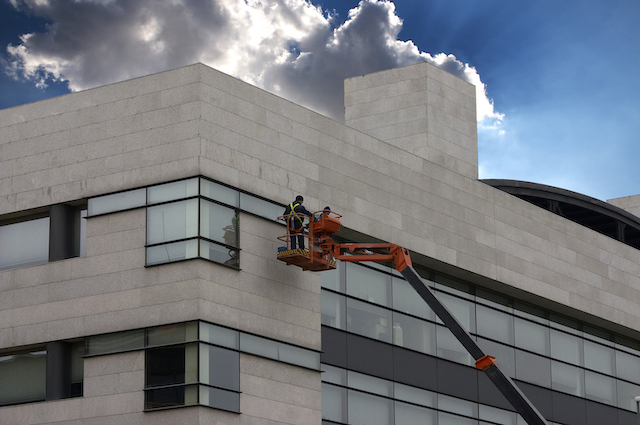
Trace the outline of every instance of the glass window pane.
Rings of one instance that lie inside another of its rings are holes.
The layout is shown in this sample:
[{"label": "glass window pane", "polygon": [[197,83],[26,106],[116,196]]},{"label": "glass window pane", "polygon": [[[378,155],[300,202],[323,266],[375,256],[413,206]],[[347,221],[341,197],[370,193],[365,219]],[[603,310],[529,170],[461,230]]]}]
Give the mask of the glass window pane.
[{"label": "glass window pane", "polygon": [[239,253],[237,249],[234,249],[203,240],[200,240],[200,257],[218,263],[227,265],[231,267],[239,267]]},{"label": "glass window pane", "polygon": [[580,368],[555,361],[551,361],[552,371],[552,389],[578,396],[584,397],[585,393],[584,386],[584,370]]},{"label": "glass window pane", "polygon": [[85,346],[85,341],[81,341],[72,344],[71,351],[71,383],[70,395],[73,397],[78,396],[82,396],[82,388],[84,376],[84,366]]},{"label": "glass window pane", "polygon": [[448,328],[441,326],[437,326],[437,355],[442,358],[467,365],[474,365],[475,363],[470,355],[464,347],[455,337]]},{"label": "glass window pane", "polygon": [[478,404],[476,403],[449,396],[442,394],[438,394],[438,408],[452,413],[455,413],[470,417],[477,418],[478,416]]},{"label": "glass window pane", "polygon": [[393,397],[393,383],[387,380],[367,375],[352,371],[348,371],[348,376],[347,374],[349,388],[356,389],[388,397]]},{"label": "glass window pane", "polygon": [[345,293],[344,288],[340,281],[340,269],[345,265],[339,261],[337,263],[337,268],[335,269],[324,271],[321,274],[321,287],[333,290],[338,292]]},{"label": "glass window pane", "polygon": [[583,365],[583,339],[577,336],[571,335],[551,328],[551,357],[573,364],[581,366]]},{"label": "glass window pane", "polygon": [[428,408],[408,404],[396,401],[394,405],[395,409],[395,425],[414,425],[418,424],[423,425],[436,425],[437,422],[436,411]]},{"label": "glass window pane", "polygon": [[289,363],[316,370],[319,370],[320,366],[320,354],[316,352],[299,347],[297,347],[282,343],[278,343],[278,360]]},{"label": "glass window pane", "polygon": [[402,400],[416,404],[429,407],[436,407],[437,399],[436,393],[427,390],[421,389],[398,383],[394,383],[394,397],[399,400]]},{"label": "glass window pane", "polygon": [[479,406],[479,417],[481,420],[490,421],[495,424],[508,425],[517,425],[517,413],[481,404]]},{"label": "glass window pane", "polygon": [[323,383],[321,391],[322,415],[322,419],[343,423],[347,423],[347,390],[330,384]]},{"label": "glass window pane", "polygon": [[515,349],[509,346],[481,338],[478,338],[478,344],[484,351],[495,358],[501,370],[511,378],[515,378]]},{"label": "glass window pane", "polygon": [[392,400],[351,390],[348,390],[348,423],[352,425],[389,425],[393,424],[393,411]]},{"label": "glass window pane", "polygon": [[635,383],[640,385],[640,357],[635,356],[631,354],[616,350],[616,372],[618,377]]},{"label": "glass window pane", "polygon": [[394,312],[393,315],[393,344],[428,354],[436,355],[436,326],[433,322],[428,322],[409,316]]},{"label": "glass window pane", "polygon": [[239,379],[240,375],[239,366],[239,352],[226,349],[205,344],[200,344],[199,359],[200,371],[199,375],[201,383],[230,390],[239,391]]},{"label": "glass window pane", "polygon": [[113,212],[126,210],[134,208],[142,207],[146,205],[146,189],[144,188],[138,189],[89,199],[88,204],[88,215],[91,216]]},{"label": "glass window pane", "polygon": [[164,244],[146,248],[146,265],[151,265],[167,263],[192,258],[197,258],[198,254],[198,240],[195,239],[184,241]]},{"label": "glass window pane", "polygon": [[238,349],[239,347],[239,335],[238,331],[233,330],[203,322],[200,322],[200,340],[229,348]]},{"label": "glass window pane", "polygon": [[[436,296],[447,308],[463,327],[467,332],[476,333],[476,320],[475,303],[468,300],[459,298],[439,291]],[[437,322],[442,324],[442,321],[438,318]]]},{"label": "glass window pane", "polygon": [[48,216],[40,219],[31,220],[0,226],[0,270],[29,266],[46,263],[48,262],[49,254],[49,231],[50,221]]},{"label": "glass window pane", "polygon": [[332,383],[343,386],[347,386],[346,373],[347,371],[344,369],[332,366],[326,364],[322,364],[321,369],[322,367],[322,381]]},{"label": "glass window pane", "polygon": [[514,319],[512,315],[481,305],[477,305],[477,320],[478,334],[501,342],[513,345],[514,341]]},{"label": "glass window pane", "polygon": [[516,378],[523,381],[539,385],[545,387],[551,387],[551,362],[549,358],[545,358],[540,356],[519,350],[516,350]]},{"label": "glass window pane", "polygon": [[188,323],[182,323],[163,326],[148,329],[147,334],[147,340],[148,346],[166,345],[196,340],[197,338],[197,322],[190,322]]},{"label": "glass window pane", "polygon": [[584,347],[585,367],[610,375],[615,375],[615,352],[612,348],[587,340],[583,340]]},{"label": "glass window pane", "polygon": [[281,343],[252,335],[240,333],[240,347],[242,351],[260,356],[318,370],[320,366],[319,353],[290,345]]},{"label": "glass window pane", "polygon": [[198,236],[198,199],[192,199],[190,200],[170,203],[147,208],[147,244],[153,244]]},{"label": "glass window pane", "polygon": [[146,375],[146,387],[160,386],[185,383],[185,346],[172,346],[168,347],[155,348],[146,350],[146,365],[145,369]]},{"label": "glass window pane", "polygon": [[199,403],[213,408],[225,410],[233,412],[240,413],[240,394],[237,392],[228,391],[221,389],[208,387],[203,385],[199,386]]},{"label": "glass window pane", "polygon": [[226,207],[204,200],[200,203],[201,210],[200,221],[200,236],[235,247],[238,247],[238,231],[239,217],[234,209]]},{"label": "glass window pane", "polygon": [[640,385],[637,385],[618,380],[617,381],[617,407],[636,412],[637,408],[637,405],[634,399],[640,394]]},{"label": "glass window pane", "polygon": [[95,355],[114,352],[130,351],[131,350],[143,349],[145,345],[145,341],[144,330],[139,330],[127,331],[95,336],[87,338],[87,355]]},{"label": "glass window pane", "polygon": [[347,264],[346,274],[347,278],[346,288],[349,295],[374,303],[386,306],[391,306],[389,296],[390,276],[365,267],[354,264]]},{"label": "glass window pane", "polygon": [[198,403],[198,385],[186,385],[176,387],[168,388],[145,390],[145,409],[148,410],[159,409],[169,407],[194,405]]},{"label": "glass window pane", "polygon": [[547,356],[550,356],[550,343],[549,328],[541,324],[516,317],[514,318],[515,336],[515,345],[520,348]]},{"label": "glass window pane", "polygon": [[616,382],[615,378],[588,371],[585,371],[585,384],[586,398],[603,403],[615,406],[617,403],[616,386]]},{"label": "glass window pane", "polygon": [[80,230],[79,253],[79,257],[86,257],[86,245],[87,233],[86,229],[87,219],[86,221],[87,214],[87,210],[85,209],[80,212],[81,219],[80,220]]},{"label": "glass window pane", "polygon": [[465,417],[447,413],[443,412],[438,412],[438,425],[477,425],[477,420],[475,419]]},{"label": "glass window pane", "polygon": [[192,178],[194,179],[183,180],[165,184],[154,186],[147,188],[147,201],[148,205],[191,197],[198,195],[198,178]]},{"label": "glass window pane", "polygon": [[40,351],[27,352],[5,355],[0,355],[0,376],[1,380],[0,391],[0,405],[44,400],[46,387],[46,351],[42,350]]},{"label": "glass window pane", "polygon": [[205,179],[200,179],[201,189],[201,195],[234,207],[239,207],[239,198],[238,191],[236,190]]},{"label": "glass window pane", "polygon": [[[323,290],[321,296],[322,296],[321,307],[321,322],[323,325],[333,327],[339,329],[346,330],[346,321],[345,300],[344,296],[339,295],[328,291]],[[321,274],[327,273],[325,271]]]},{"label": "glass window pane", "polygon": [[284,211],[283,207],[277,204],[272,203],[245,193],[240,193],[240,209],[244,211],[249,212],[267,219],[276,221],[278,217],[282,215]]},{"label": "glass window pane", "polygon": [[435,314],[429,306],[417,293],[409,283],[405,280],[394,277],[392,278],[393,300],[393,308],[396,310],[424,318],[428,320],[435,320]]},{"label": "glass window pane", "polygon": [[383,308],[379,307],[353,299],[347,299],[347,331],[371,338],[390,343],[392,342],[391,319],[391,311]]}]

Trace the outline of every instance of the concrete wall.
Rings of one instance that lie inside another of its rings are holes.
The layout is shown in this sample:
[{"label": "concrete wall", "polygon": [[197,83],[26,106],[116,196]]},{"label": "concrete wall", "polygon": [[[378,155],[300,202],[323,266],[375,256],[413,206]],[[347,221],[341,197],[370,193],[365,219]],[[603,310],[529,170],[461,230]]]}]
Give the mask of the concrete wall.
[{"label": "concrete wall", "polygon": [[475,86],[436,67],[418,64],[345,80],[345,124],[423,158],[474,179],[478,179],[478,160],[476,119]]},{"label": "concrete wall", "polygon": [[619,207],[639,217],[640,217],[640,195],[631,196],[618,198],[607,200],[607,202]]}]

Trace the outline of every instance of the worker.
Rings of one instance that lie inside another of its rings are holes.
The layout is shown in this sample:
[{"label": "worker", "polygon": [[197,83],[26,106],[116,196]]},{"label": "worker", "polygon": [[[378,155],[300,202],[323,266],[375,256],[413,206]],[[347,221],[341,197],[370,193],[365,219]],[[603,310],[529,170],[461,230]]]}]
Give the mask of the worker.
[{"label": "worker", "polygon": [[330,216],[331,210],[329,206],[327,206],[323,209],[322,213],[316,213],[314,218],[316,222],[321,220],[323,216],[326,217]]},{"label": "worker", "polygon": [[305,249],[304,242],[304,219],[303,215],[310,217],[313,215],[302,205],[304,201],[303,196],[297,195],[294,202],[293,202],[286,207],[284,214],[285,216],[289,216],[288,221],[288,228],[290,233],[291,249]]}]

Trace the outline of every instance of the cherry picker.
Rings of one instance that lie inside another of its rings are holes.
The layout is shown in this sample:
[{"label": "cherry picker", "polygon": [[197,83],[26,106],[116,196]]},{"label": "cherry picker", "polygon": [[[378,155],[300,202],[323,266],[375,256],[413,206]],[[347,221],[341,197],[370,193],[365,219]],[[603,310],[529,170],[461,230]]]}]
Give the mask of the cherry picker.
[{"label": "cherry picker", "polygon": [[483,351],[447,308],[436,297],[412,266],[410,255],[406,249],[394,244],[386,243],[338,243],[333,240],[333,236],[340,231],[340,215],[333,212],[321,211],[314,214],[311,218],[305,238],[308,242],[309,249],[290,249],[291,236],[296,237],[293,230],[289,228],[289,216],[278,217],[287,224],[287,234],[277,238],[286,244],[278,250],[278,260],[300,267],[304,270],[317,272],[336,268],[336,260],[347,262],[361,262],[368,261],[393,263],[397,269],[449,329],[475,360],[476,368],[483,371],[529,425],[549,425],[546,420],[510,378],[502,372],[494,358]]}]

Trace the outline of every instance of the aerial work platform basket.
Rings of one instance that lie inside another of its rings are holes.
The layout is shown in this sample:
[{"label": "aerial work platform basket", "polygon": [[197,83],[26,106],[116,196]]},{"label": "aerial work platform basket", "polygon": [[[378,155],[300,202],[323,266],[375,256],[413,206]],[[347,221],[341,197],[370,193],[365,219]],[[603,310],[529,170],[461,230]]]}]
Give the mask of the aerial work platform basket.
[{"label": "aerial work platform basket", "polygon": [[[278,248],[278,259],[290,265],[296,265],[308,271],[320,271],[336,269],[336,262],[330,253],[327,246],[323,247],[340,228],[340,215],[327,210],[315,212],[310,218],[310,222],[302,232],[297,232],[292,228],[290,224],[294,214],[284,215],[277,219],[282,221],[286,224],[287,234],[277,238],[286,244]],[[301,235],[305,248],[292,249],[292,238],[298,239]]]}]

